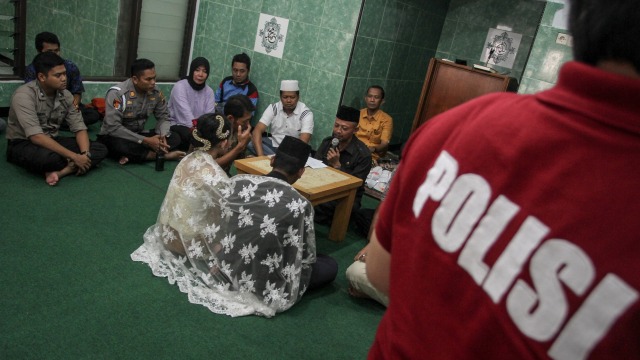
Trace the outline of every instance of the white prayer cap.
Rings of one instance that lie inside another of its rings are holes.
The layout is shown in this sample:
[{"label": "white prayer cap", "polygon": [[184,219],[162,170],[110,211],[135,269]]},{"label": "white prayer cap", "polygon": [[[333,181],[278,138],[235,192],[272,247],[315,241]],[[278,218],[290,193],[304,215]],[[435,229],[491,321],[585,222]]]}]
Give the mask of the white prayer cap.
[{"label": "white prayer cap", "polygon": [[297,80],[282,80],[281,82],[281,86],[280,90],[283,91],[299,91],[299,87],[298,82]]}]

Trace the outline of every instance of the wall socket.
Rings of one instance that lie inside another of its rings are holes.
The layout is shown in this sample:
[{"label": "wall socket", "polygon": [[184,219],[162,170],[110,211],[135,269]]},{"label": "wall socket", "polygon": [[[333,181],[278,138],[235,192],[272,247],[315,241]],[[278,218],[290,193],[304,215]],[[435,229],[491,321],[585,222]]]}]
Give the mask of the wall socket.
[{"label": "wall socket", "polygon": [[573,40],[572,36],[564,33],[558,33],[556,40],[556,44],[564,45],[567,46],[572,47],[573,41]]}]

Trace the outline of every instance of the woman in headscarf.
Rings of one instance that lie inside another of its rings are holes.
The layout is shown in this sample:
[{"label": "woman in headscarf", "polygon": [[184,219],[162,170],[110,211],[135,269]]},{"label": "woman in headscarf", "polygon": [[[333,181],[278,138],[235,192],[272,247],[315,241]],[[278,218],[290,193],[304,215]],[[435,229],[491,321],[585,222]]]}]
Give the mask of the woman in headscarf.
[{"label": "woman in headscarf", "polygon": [[193,120],[198,118],[202,115],[208,113],[213,113],[215,109],[214,93],[211,87],[205,84],[210,72],[210,66],[208,60],[203,57],[197,57],[191,62],[188,76],[177,82],[172,89],[168,107],[171,118],[171,130],[179,135],[181,140],[180,150],[187,151],[189,148],[189,135],[193,126]]},{"label": "woman in headscarf", "polygon": [[170,284],[177,283],[181,291],[187,294],[190,303],[205,305],[212,312],[232,316],[259,315],[270,317],[288,309],[301,299],[310,284],[312,265],[316,260],[315,239],[313,228],[313,209],[310,202],[302,197],[287,182],[266,176],[242,175],[230,179],[214,159],[227,151],[229,146],[230,124],[221,114],[205,114],[198,119],[196,128],[191,135],[194,151],[180,161],[170,183],[156,223],[145,232],[143,244],[130,256],[133,260],[147,263],[155,276],[167,278]]}]

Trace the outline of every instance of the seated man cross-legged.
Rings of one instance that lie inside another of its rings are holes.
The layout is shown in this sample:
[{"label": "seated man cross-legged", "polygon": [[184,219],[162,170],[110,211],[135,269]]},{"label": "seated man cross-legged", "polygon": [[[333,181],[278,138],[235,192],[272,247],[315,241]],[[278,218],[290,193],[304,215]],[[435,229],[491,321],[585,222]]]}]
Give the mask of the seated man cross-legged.
[{"label": "seated man cross-legged", "polygon": [[[123,165],[128,162],[137,163],[154,160],[157,153],[166,153],[166,160],[178,160],[186,154],[182,151],[176,150],[180,143],[180,137],[170,131],[170,118],[165,99],[161,91],[156,88],[156,75],[154,63],[147,59],[138,59],[131,65],[131,78],[112,87],[107,91],[105,116],[98,140],[106,145],[109,150],[110,156],[117,160]],[[146,130],[145,126],[148,116],[153,113],[157,122],[154,130]]]},{"label": "seated man cross-legged", "polygon": [[[32,172],[45,175],[46,182],[50,185],[56,185],[60,178],[70,174],[82,175],[99,164],[107,155],[107,148],[103,145],[89,140],[87,129],[77,108],[73,104],[73,96],[67,89],[67,78],[63,59],[53,52],[43,52],[34,57],[33,64],[38,78],[21,86],[16,90],[11,100],[6,138],[8,139],[7,160]],[[75,138],[58,136],[58,131],[63,121],[67,122]]]},{"label": "seated man cross-legged", "polygon": [[[249,151],[258,156],[269,155],[273,155],[286,134],[300,139],[306,143],[309,143],[313,132],[314,124],[314,116],[310,109],[303,103],[299,101],[299,86],[297,80],[282,80],[280,90],[280,101],[269,105],[256,125],[252,133],[252,141],[248,147]],[[269,129],[270,136],[264,137],[263,133]]]}]

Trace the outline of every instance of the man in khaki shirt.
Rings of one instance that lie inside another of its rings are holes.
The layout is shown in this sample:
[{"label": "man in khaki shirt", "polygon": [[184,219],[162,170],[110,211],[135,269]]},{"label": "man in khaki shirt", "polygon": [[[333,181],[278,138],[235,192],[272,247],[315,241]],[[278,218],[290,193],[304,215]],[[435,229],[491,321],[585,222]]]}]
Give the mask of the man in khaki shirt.
[{"label": "man in khaki shirt", "polygon": [[356,136],[370,149],[373,161],[377,161],[381,157],[385,155],[390,142],[393,130],[393,120],[391,116],[380,109],[384,102],[385,93],[383,87],[376,85],[369,87],[365,96],[366,108],[360,110],[359,129]]},{"label": "man in khaki shirt", "polygon": [[[156,86],[156,77],[155,64],[147,59],[137,59],[132,64],[129,79],[113,86],[107,92],[105,102],[106,103],[105,114],[100,132],[97,139],[108,147],[110,156],[123,165],[129,162],[138,163],[155,160],[158,153],[164,154],[166,160],[178,160],[186,154],[177,149],[181,141],[179,135],[170,131],[170,118],[165,98],[161,91]],[[148,119],[152,114],[156,121],[154,129],[147,129],[146,124]]]},{"label": "man in khaki shirt", "polygon": [[[67,77],[63,59],[53,52],[45,52],[37,55],[33,61],[37,79],[19,87],[12,96],[6,137],[8,141],[7,160],[37,174],[44,174],[47,183],[53,186],[63,177],[70,174],[82,175],[102,161],[107,156],[107,150],[104,145],[89,140],[87,130],[79,111],[73,104],[73,96],[66,88]],[[74,137],[60,137],[58,131],[63,121],[66,121]]]}]

